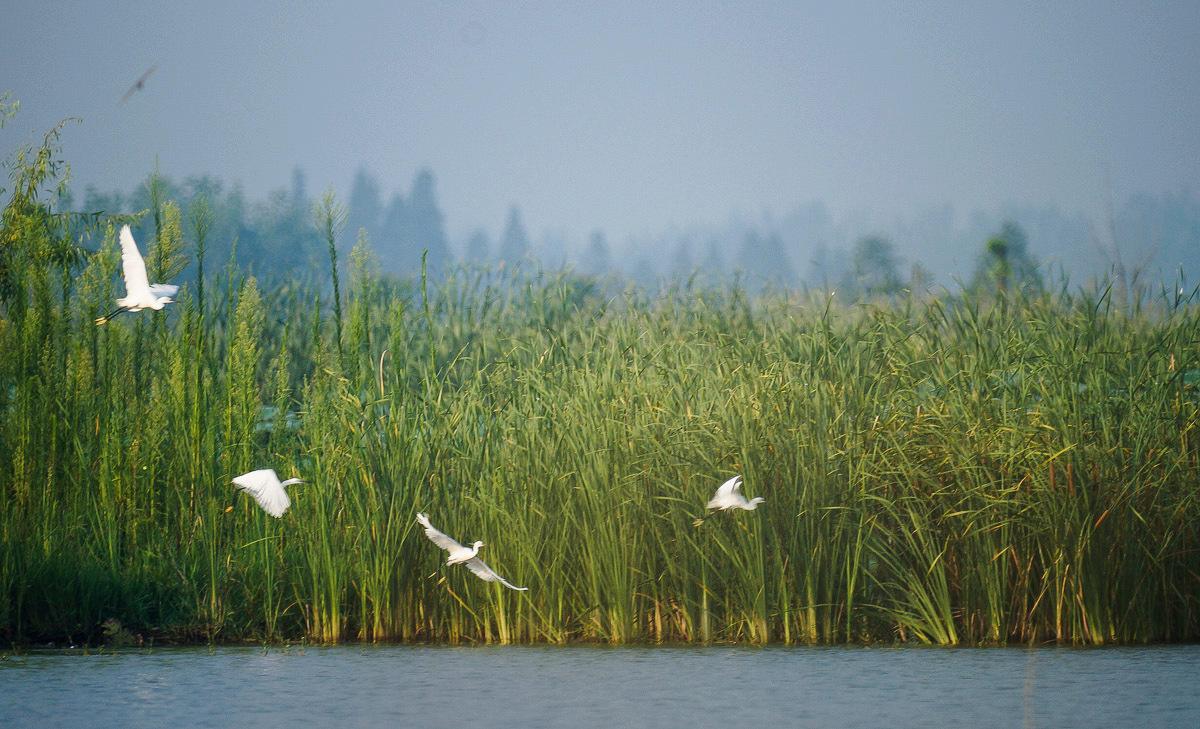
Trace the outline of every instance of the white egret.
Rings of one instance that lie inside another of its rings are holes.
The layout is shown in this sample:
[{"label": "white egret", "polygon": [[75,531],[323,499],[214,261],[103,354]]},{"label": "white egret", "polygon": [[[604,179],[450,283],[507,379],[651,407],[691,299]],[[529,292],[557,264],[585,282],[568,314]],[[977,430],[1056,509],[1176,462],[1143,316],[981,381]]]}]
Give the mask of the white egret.
[{"label": "white egret", "polygon": [[517,587],[510,583],[494,571],[481,559],[477,555],[480,547],[485,546],[482,541],[475,541],[471,547],[466,547],[432,526],[427,515],[418,512],[416,519],[424,528],[425,535],[437,546],[448,551],[447,565],[463,564],[478,577],[487,582],[498,582],[510,589],[521,591],[527,591],[529,587]]},{"label": "white egret", "polygon": [[765,498],[757,497],[748,500],[741,492],[742,479],[740,475],[728,480],[721,485],[707,504],[706,509],[728,510],[736,508],[746,510],[755,510],[760,503],[765,503]]},{"label": "white egret", "polygon": [[144,262],[128,225],[123,225],[120,231],[123,277],[127,296],[117,299],[118,308],[106,316],[99,317],[94,321],[98,325],[104,324],[115,316],[125,311],[135,312],[144,309],[162,310],[166,304],[174,303],[173,297],[178,290],[179,286],[168,284],[149,284]]},{"label": "white egret", "polygon": [[262,469],[249,472],[232,479],[233,484],[253,497],[264,511],[274,517],[279,518],[290,507],[291,502],[285,490],[286,486],[304,482],[299,478],[292,478],[281,482],[273,469]]}]

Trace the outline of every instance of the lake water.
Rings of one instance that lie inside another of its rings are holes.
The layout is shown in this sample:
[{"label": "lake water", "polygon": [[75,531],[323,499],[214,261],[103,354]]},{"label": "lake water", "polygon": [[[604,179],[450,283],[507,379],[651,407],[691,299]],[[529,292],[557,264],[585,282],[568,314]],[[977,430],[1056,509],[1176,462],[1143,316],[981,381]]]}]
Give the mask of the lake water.
[{"label": "lake water", "polygon": [[396,726],[433,727],[763,727],[1200,727],[1200,646],[1095,649],[733,648],[470,647],[389,647],[161,649],[101,654],[37,652],[0,659],[0,727],[107,726],[141,727]]}]

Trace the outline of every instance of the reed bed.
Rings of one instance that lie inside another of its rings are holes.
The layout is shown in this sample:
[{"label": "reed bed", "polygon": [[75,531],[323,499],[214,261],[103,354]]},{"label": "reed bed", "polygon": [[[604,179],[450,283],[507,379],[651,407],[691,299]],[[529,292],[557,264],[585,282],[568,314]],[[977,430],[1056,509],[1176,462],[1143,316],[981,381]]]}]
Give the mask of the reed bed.
[{"label": "reed bed", "polygon": [[[438,287],[404,286],[375,276],[365,240],[351,257],[345,281],[261,287],[232,263],[185,286],[176,306],[93,325],[119,292],[119,254],[110,222],[100,252],[77,261],[27,255],[0,324],[0,631],[7,641],[95,640],[111,618],[135,635],[175,641],[710,642],[1119,643],[1200,638],[1200,415],[1200,310],[1175,298],[1128,310],[1098,291],[983,300],[939,296],[842,306],[827,297],[676,288],[652,299],[576,277],[458,271]],[[162,280],[203,249],[204,217],[163,204],[157,240],[143,243],[153,280]],[[511,592],[452,567],[413,523],[419,509],[459,540],[484,539],[484,559],[528,593]],[[233,475],[262,466],[306,478],[280,521],[265,515],[229,484]],[[704,515],[702,506],[720,481],[736,473],[767,503],[756,512]],[[32,235],[6,218],[6,241]],[[327,200],[324,222],[336,228],[337,209]]]}]

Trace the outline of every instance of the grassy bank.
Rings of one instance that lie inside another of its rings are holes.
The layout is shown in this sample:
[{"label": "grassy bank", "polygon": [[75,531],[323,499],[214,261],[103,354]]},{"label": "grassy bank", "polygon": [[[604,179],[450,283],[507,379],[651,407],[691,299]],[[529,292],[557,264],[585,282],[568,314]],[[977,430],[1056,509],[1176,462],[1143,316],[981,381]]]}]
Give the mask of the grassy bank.
[{"label": "grassy bank", "polygon": [[[103,249],[86,257],[53,254],[87,220],[34,226],[49,210],[35,201],[4,218],[11,287],[0,320],[0,632],[5,641],[97,640],[109,618],[135,633],[176,640],[682,641],[1120,642],[1196,640],[1200,635],[1200,393],[1200,309],[1164,299],[1135,312],[1117,308],[1105,295],[1066,292],[1002,301],[914,299],[844,307],[821,297],[746,296],[738,291],[675,290],[655,299],[604,295],[589,281],[567,277],[513,278],[464,273],[427,294],[375,278],[365,251],[340,264],[339,300],[297,284],[261,288],[232,263],[183,288],[176,306],[93,324],[119,294],[114,228],[102,225]],[[142,243],[153,280],[168,280],[186,256],[202,256],[204,217],[161,207],[158,241]],[[450,535],[487,541],[483,558],[529,593],[513,593],[452,567],[413,524],[419,509]],[[308,479],[292,491],[294,507],[280,520],[269,518],[230,486],[231,476],[262,466]],[[736,472],[767,503],[756,512],[699,516],[715,485]]]}]

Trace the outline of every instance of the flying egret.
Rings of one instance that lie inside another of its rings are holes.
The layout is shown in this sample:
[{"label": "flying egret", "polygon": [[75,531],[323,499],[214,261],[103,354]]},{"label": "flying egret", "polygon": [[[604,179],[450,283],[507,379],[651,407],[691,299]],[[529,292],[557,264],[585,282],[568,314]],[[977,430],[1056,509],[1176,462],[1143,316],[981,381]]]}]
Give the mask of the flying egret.
[{"label": "flying egret", "polygon": [[286,486],[304,482],[299,478],[292,478],[281,482],[273,469],[262,469],[249,472],[233,479],[232,483],[240,489],[251,495],[265,512],[277,518],[281,517],[291,504],[290,500],[285,490]]},{"label": "flying egret", "polygon": [[498,582],[510,589],[521,591],[527,591],[529,587],[516,587],[494,571],[481,559],[477,555],[479,548],[485,545],[482,541],[475,541],[471,547],[466,547],[432,526],[426,514],[417,512],[416,519],[424,528],[425,535],[437,546],[448,551],[447,565],[463,564],[478,577],[487,582]]},{"label": "flying egret", "polygon": [[166,304],[175,303],[172,298],[178,290],[179,286],[167,284],[149,284],[144,262],[128,225],[123,225],[120,232],[120,239],[122,251],[122,270],[127,296],[117,299],[118,308],[109,314],[96,319],[95,324],[102,325],[120,313],[126,311],[134,312],[146,309],[162,310]]},{"label": "flying egret", "polygon": [[755,510],[759,504],[765,502],[764,498],[758,497],[748,500],[741,492],[742,476],[735,476],[721,485],[707,504],[706,509],[727,510],[737,508],[745,510]]}]

